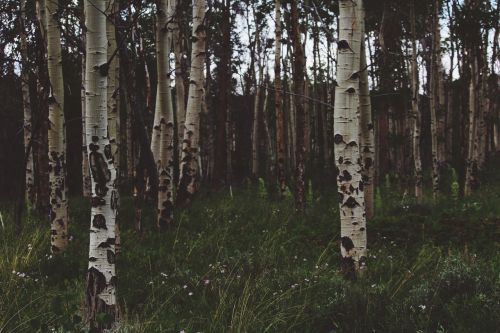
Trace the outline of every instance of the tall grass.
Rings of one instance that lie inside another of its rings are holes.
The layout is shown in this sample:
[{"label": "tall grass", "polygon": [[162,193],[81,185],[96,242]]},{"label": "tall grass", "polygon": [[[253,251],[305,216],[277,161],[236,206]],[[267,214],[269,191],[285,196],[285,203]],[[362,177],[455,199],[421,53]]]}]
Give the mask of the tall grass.
[{"label": "tall grass", "polygon": [[[176,212],[177,224],[161,235],[155,231],[152,210],[144,212],[145,234],[137,235],[133,229],[133,211],[131,198],[123,198],[120,214],[122,251],[117,260],[118,286],[121,320],[114,332],[310,332],[496,332],[500,321],[500,260],[498,239],[499,199],[491,194],[500,189],[492,184],[484,194],[465,200],[443,200],[437,204],[414,205],[384,187],[379,199],[385,206],[369,224],[369,270],[356,282],[343,281],[338,271],[339,254],[339,225],[336,195],[333,191],[308,200],[310,206],[305,216],[295,214],[291,197],[281,201],[268,198],[261,186],[235,189],[231,196],[227,191],[201,194],[193,204]],[[88,244],[89,204],[83,200],[72,198],[70,214],[71,243],[64,256],[54,258],[49,255],[49,225],[39,218],[28,215],[22,235],[15,235],[8,208],[1,209],[5,225],[0,238],[0,332],[85,332],[83,295]]]}]

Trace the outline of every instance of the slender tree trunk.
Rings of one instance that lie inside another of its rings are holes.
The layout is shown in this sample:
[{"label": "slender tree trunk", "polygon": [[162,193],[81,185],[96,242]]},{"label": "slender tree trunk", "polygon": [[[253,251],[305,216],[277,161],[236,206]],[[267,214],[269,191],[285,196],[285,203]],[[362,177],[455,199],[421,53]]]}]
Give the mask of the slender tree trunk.
[{"label": "slender tree trunk", "polygon": [[432,42],[431,68],[430,89],[429,94],[430,98],[431,120],[432,159],[432,174],[433,196],[436,200],[439,190],[439,166],[440,162],[439,149],[439,131],[438,116],[440,103],[439,100],[439,92],[440,54],[439,47],[440,49],[439,18],[439,0],[434,0],[433,5],[433,10],[432,23],[433,27]]},{"label": "slender tree trunk", "polygon": [[[86,136],[88,147],[92,184],[91,214],[89,256],[86,292],[87,315],[91,330],[101,331],[105,328],[110,328],[117,315],[116,303],[115,246],[115,221],[117,208],[116,171],[114,167],[110,141],[108,135],[107,96],[107,78],[108,72],[106,26],[106,16],[102,14],[106,9],[107,0],[85,0],[86,22],[86,53],[87,57],[86,70]],[[107,317],[105,321],[99,320],[102,315]]]},{"label": "slender tree trunk", "polygon": [[181,160],[182,148],[182,144],[184,132],[184,126],[186,114],[185,95],[185,90],[184,81],[186,75],[183,64],[185,55],[182,43],[183,39],[182,38],[180,29],[181,11],[180,4],[181,0],[172,0],[173,5],[172,10],[173,16],[170,23],[170,26],[172,30],[172,35],[175,59],[175,78],[176,100],[176,110],[177,132],[178,160]]},{"label": "slender tree trunk", "polygon": [[[258,78],[254,75],[255,92],[254,103],[253,117],[252,128],[252,166],[251,171],[253,179],[257,179],[259,175],[259,145],[260,141],[259,137],[260,131],[259,123],[260,117],[259,118],[260,110],[261,90],[261,85],[263,81],[263,71],[261,63],[261,50],[260,31],[260,27],[256,26],[256,34],[255,38],[257,58],[257,65],[259,73]],[[255,67],[252,72],[255,74]]]},{"label": "slender tree trunk", "polygon": [[174,137],[173,128],[173,111],[170,82],[170,70],[169,59],[171,42],[169,21],[172,16],[172,8],[168,0],[159,0],[157,4],[156,50],[157,58],[157,73],[158,81],[156,98],[155,117],[152,140],[152,150],[157,164],[159,179],[157,215],[157,226],[160,230],[164,229],[173,222],[173,164],[174,150],[173,141]]},{"label": "slender tree trunk", "polygon": [[284,123],[283,100],[282,94],[283,88],[281,80],[281,44],[282,34],[281,11],[281,0],[275,0],[275,60],[274,71],[275,75],[274,79],[275,97],[276,129],[276,134],[277,170],[277,174],[280,197],[284,196],[286,189],[285,157],[285,132]]},{"label": "slender tree trunk", "polygon": [[58,2],[45,0],[46,11],[47,57],[48,69],[50,85],[49,106],[49,129],[48,133],[49,151],[50,210],[51,230],[51,249],[53,253],[59,253],[64,251],[67,245],[68,212],[66,186],[66,160],[64,106],[64,90],[62,69],[61,38],[59,27],[57,20],[58,12]]},{"label": "slender tree trunk", "polygon": [[47,70],[46,49],[46,30],[45,25],[46,19],[45,0],[39,0],[36,2],[37,8],[37,17],[39,28],[37,31],[38,44],[43,46],[37,51],[38,59],[37,91],[39,110],[40,124],[38,130],[34,134],[38,139],[33,146],[36,157],[35,161],[36,181],[36,208],[38,212],[45,216],[49,215],[50,188],[49,183],[48,129],[48,101],[49,83]]},{"label": "slender tree trunk", "polygon": [[108,0],[107,9],[108,18],[106,28],[108,43],[107,53],[109,66],[107,95],[108,121],[108,130],[114,164],[118,179],[120,174],[119,170],[120,152],[119,146],[120,136],[119,122],[120,118],[118,110],[119,92],[120,92],[119,85],[119,61],[116,51],[117,53],[116,28],[115,30],[117,5],[116,0]]},{"label": "slender tree trunk", "polygon": [[296,184],[295,195],[295,209],[301,212],[305,212],[306,200],[306,181],[305,177],[306,169],[306,158],[305,135],[305,124],[306,120],[304,104],[305,85],[304,78],[304,70],[305,66],[304,51],[302,47],[301,38],[299,27],[299,17],[297,4],[297,0],[291,0],[291,17],[292,39],[294,58],[294,66],[293,73],[294,85],[293,85],[295,97],[294,99],[296,112],[296,118],[295,122],[296,134],[295,158],[296,162],[295,179]]},{"label": "slender tree trunk", "polygon": [[359,78],[361,30],[359,22],[361,14],[359,10],[359,0],[340,0],[339,33],[337,71],[337,86],[335,92],[335,107],[334,136],[336,162],[339,172],[337,179],[339,198],[341,226],[341,253],[342,257],[341,268],[344,275],[349,278],[353,278],[357,270],[363,270],[366,266],[366,229],[365,204],[361,171],[359,144],[359,127],[357,113],[359,105]]},{"label": "slender tree trunk", "polygon": [[372,119],[371,101],[368,78],[368,71],[366,59],[365,34],[365,13],[363,4],[363,0],[359,0],[359,11],[360,15],[359,19],[361,24],[361,44],[360,63],[359,98],[359,104],[360,116],[359,120],[360,128],[360,151],[363,165],[362,172],[362,178],[364,190],[366,210],[366,219],[371,219],[374,214],[374,186],[373,182],[374,174],[374,160],[375,156],[374,139],[374,128]]},{"label": "slender tree trunk", "polygon": [[25,193],[26,201],[30,207],[35,203],[34,171],[33,150],[28,151],[28,147],[32,139],[32,112],[30,99],[29,82],[29,67],[27,47],[27,38],[25,22],[26,16],[26,0],[21,0],[20,25],[20,46],[22,66],[21,79],[21,84],[23,103],[23,107],[24,123],[23,127],[24,135],[24,145],[26,158],[25,179]]},{"label": "slender tree trunk", "polygon": [[220,88],[218,99],[219,103],[216,112],[215,156],[214,161],[214,183],[217,187],[227,182],[227,166],[228,144],[228,137],[227,124],[229,108],[229,97],[231,93],[231,57],[232,53],[231,44],[231,16],[230,12],[231,0],[225,0],[222,9],[222,20],[221,24],[222,40],[220,59],[218,73],[218,84]]},{"label": "slender tree trunk", "polygon": [[[81,103],[82,125],[82,191],[83,197],[87,198],[91,198],[91,180],[89,164],[87,147],[85,130],[86,126],[85,120],[86,118],[86,107],[85,84],[85,78],[86,58],[85,51],[83,51],[82,56],[81,66],[82,70],[81,75],[82,79],[81,86]],[[86,45],[85,36],[82,36],[83,41],[83,45]]]},{"label": "slender tree trunk", "polygon": [[200,115],[204,86],[204,74],[206,30],[205,23],[205,13],[206,5],[205,0],[193,0],[193,21],[192,38],[193,42],[191,58],[190,85],[189,89],[185,128],[184,132],[181,163],[180,168],[180,176],[178,192],[178,198],[181,202],[190,200],[193,195],[197,192],[199,185],[199,139]]},{"label": "slender tree trunk", "polygon": [[422,202],[423,192],[423,178],[421,156],[420,143],[421,121],[421,116],[419,106],[419,82],[418,75],[417,52],[415,21],[415,8],[414,10],[415,0],[412,0],[411,5],[411,22],[412,44],[411,69],[412,108],[413,124],[413,133],[412,146],[414,162],[415,182],[415,197],[418,203]]}]

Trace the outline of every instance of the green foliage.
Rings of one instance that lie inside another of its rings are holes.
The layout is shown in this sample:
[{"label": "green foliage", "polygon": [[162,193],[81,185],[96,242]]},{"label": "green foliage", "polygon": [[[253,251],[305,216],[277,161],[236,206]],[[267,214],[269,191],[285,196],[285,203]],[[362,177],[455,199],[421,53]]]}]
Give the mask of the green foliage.
[{"label": "green foliage", "polygon": [[[133,229],[134,213],[131,198],[123,197],[120,214],[123,252],[117,257],[118,295],[122,319],[113,332],[336,332],[386,331],[391,332],[494,332],[500,319],[500,252],[494,236],[498,234],[497,218],[500,213],[495,187],[485,189],[485,193],[456,203],[445,201],[435,206],[414,204],[386,188],[377,192],[377,206],[384,209],[368,224],[369,242],[368,272],[356,282],[344,281],[338,271],[339,255],[339,212],[335,192],[326,193],[316,200],[310,200],[307,216],[296,214],[291,195],[282,200],[268,198],[262,185],[257,184],[246,188],[234,188],[232,198],[228,191],[200,195],[193,204],[176,213],[178,223],[162,235],[154,230],[153,209],[144,210],[145,235],[137,235]],[[85,332],[84,295],[88,242],[89,203],[80,199],[73,199],[70,206],[71,240],[68,251],[60,259],[49,256],[49,227],[33,216],[28,216],[21,236],[15,235],[9,208],[1,209],[6,228],[0,236],[0,332]],[[98,319],[104,322],[110,319],[104,316]]]}]

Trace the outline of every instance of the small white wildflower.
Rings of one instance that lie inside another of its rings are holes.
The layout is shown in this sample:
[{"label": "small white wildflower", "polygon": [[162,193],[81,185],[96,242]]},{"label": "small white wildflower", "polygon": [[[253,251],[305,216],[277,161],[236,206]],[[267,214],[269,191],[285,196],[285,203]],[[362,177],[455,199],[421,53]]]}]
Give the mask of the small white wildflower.
[{"label": "small white wildflower", "polygon": [[16,274],[16,271],[14,270],[12,270],[12,274]]},{"label": "small white wildflower", "polygon": [[223,274],[226,272],[224,271],[226,270],[222,269],[219,271]]},{"label": "small white wildflower", "polygon": [[374,288],[376,287],[376,284],[372,284],[371,287]]},{"label": "small white wildflower", "polygon": [[304,260],[302,261],[307,262],[307,259],[305,258],[302,259]]},{"label": "small white wildflower", "polygon": [[193,292],[189,292],[188,295],[191,296],[193,295]]},{"label": "small white wildflower", "polygon": [[207,285],[211,282],[210,281],[209,279],[205,279],[204,282],[205,285]]},{"label": "small white wildflower", "polygon": [[239,275],[237,275],[238,280],[240,278],[242,277]]},{"label": "small white wildflower", "polygon": [[275,292],[274,291],[273,296],[276,296],[277,294],[277,292]]},{"label": "small white wildflower", "polygon": [[318,269],[320,267],[317,265],[316,264],[315,269]]},{"label": "small white wildflower", "polygon": [[183,289],[187,289],[188,287],[189,286],[185,285],[184,284]]},{"label": "small white wildflower", "polygon": [[184,330],[182,330],[178,333],[186,333],[186,331]]},{"label": "small white wildflower", "polygon": [[299,258],[298,257],[296,254],[294,257],[295,260]]},{"label": "small white wildflower", "polygon": [[423,311],[426,309],[426,305],[419,305],[419,308]]},{"label": "small white wildflower", "polygon": [[165,277],[168,277],[168,275],[162,272],[160,274]]},{"label": "small white wildflower", "polygon": [[153,283],[153,281],[150,281],[149,284],[152,285]]},{"label": "small white wildflower", "polygon": [[306,278],[304,280],[305,282],[309,282],[310,280]]}]

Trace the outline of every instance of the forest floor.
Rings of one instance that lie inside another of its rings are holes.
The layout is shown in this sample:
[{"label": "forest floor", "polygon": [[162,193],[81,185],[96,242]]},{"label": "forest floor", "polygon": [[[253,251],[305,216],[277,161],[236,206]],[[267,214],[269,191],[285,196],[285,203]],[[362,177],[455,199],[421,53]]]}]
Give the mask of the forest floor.
[{"label": "forest floor", "polygon": [[[130,198],[123,198],[120,212],[122,251],[117,260],[118,292],[121,320],[115,332],[447,332],[499,332],[500,319],[500,176],[493,168],[484,178],[482,191],[465,200],[450,194],[435,204],[427,203],[416,205],[401,196],[399,190],[387,183],[376,197],[377,215],[368,225],[369,255],[367,273],[355,282],[344,281],[339,273],[339,225],[337,196],[333,190],[309,201],[308,213],[302,216],[293,212],[293,199],[277,200],[268,198],[262,186],[235,189],[232,198],[227,191],[199,195],[195,202],[177,213],[177,223],[167,232],[158,235],[154,227],[152,210],[144,210],[144,233],[141,238],[133,229],[133,206]],[[12,227],[10,208],[5,204],[1,210],[0,257],[0,332],[84,332],[84,293],[88,246],[89,204],[83,199],[70,198],[70,225],[71,241],[67,252],[57,259],[49,254],[49,225],[35,216],[27,216],[22,235],[17,236]]]}]

